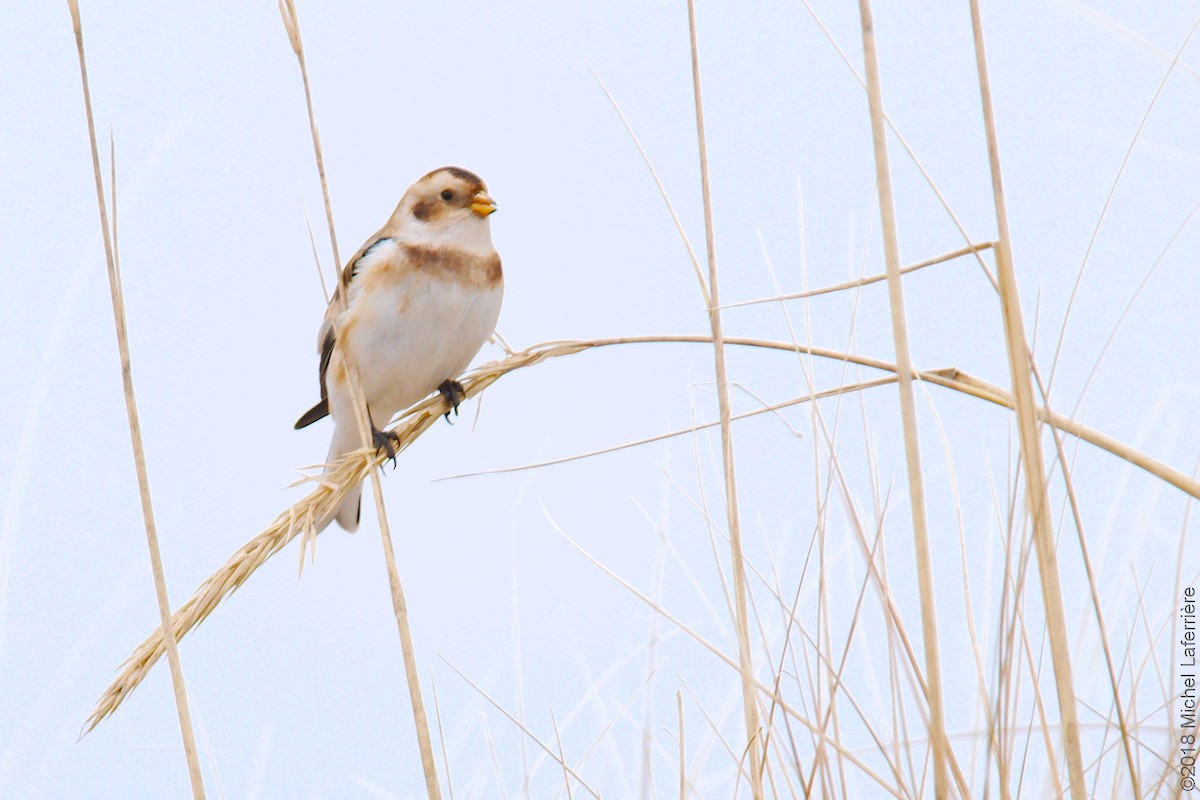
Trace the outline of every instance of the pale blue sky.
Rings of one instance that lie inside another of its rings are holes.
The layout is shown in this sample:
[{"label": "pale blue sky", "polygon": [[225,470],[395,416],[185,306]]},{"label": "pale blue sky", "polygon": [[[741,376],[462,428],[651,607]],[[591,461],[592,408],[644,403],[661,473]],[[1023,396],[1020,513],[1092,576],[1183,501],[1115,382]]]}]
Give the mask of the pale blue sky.
[{"label": "pale blue sky", "polygon": [[[581,452],[685,426],[715,416],[711,353],[700,346],[649,346],[581,354],[506,377],[453,428],[438,424],[386,473],[385,488],[429,703],[436,678],[456,797],[520,797],[528,763],[533,797],[552,797],[562,774],[441,660],[450,661],[551,742],[550,707],[563,722],[563,748],[577,760],[646,679],[647,641],[659,626],[658,669],[580,772],[608,798],[638,797],[648,696],[658,797],[674,790],[675,693],[686,683],[729,736],[741,725],[736,676],[584,560],[553,529],[545,516],[642,590],[653,593],[660,559],[662,603],[729,653],[735,650],[699,502],[700,486],[720,519],[719,440],[704,435],[528,473],[433,483],[439,477]],[[136,381],[171,597],[176,606],[229,555],[297,497],[292,472],[325,456],[328,425],[293,432],[291,422],[317,398],[315,336],[324,306],[304,222],[306,199],[326,269],[330,263],[298,70],[273,3],[105,4],[82,2],[97,127],[116,130],[121,251]],[[379,228],[410,181],[441,164],[459,164],[483,175],[500,207],[492,227],[507,273],[500,332],[517,348],[546,339],[707,330],[691,266],[652,180],[589,66],[620,101],[698,248],[703,241],[685,3],[324,4],[299,2],[343,256]],[[6,264],[0,330],[6,356],[0,436],[0,798],[184,797],[187,781],[165,664],[97,731],[76,742],[80,726],[121,662],[157,622],[122,400],[73,38],[66,3],[12,4],[0,26],[0,245]],[[330,530],[299,581],[294,545],[263,569],[181,646],[210,797],[421,797],[422,785],[373,510],[357,536]],[[773,293],[759,235],[785,291],[837,282],[883,270],[865,94],[801,2],[699,4],[699,22],[723,300],[730,302]],[[1089,3],[1106,25],[1074,1],[984,4],[1018,275],[1040,365],[1048,372],[1071,289],[1109,189],[1145,110],[1200,7],[1170,3]],[[1098,235],[1070,323],[1052,401],[1069,412],[1117,316],[1200,195],[1196,45],[1191,45],[1157,101]],[[995,236],[966,3],[878,3],[876,16],[886,108],[974,239]],[[1189,473],[1196,459],[1199,419],[1197,227],[1189,226],[1166,254],[1122,328],[1081,409],[1088,423]],[[919,401],[949,688],[965,688],[947,710],[951,732],[971,730],[974,681],[962,621],[957,519],[937,419],[945,425],[953,456],[981,626],[993,633],[1001,554],[992,491],[1008,492],[1009,417],[933,387]],[[1134,624],[1139,582],[1151,620],[1169,618],[1184,495],[1085,445],[1078,450],[1075,479],[1117,640]],[[814,522],[812,441],[796,439],[778,419],[761,418],[737,426],[743,521],[751,560],[794,594]],[[913,354],[919,368],[956,367],[1007,386],[998,304],[975,263],[960,259],[905,279]],[[873,509],[871,459],[888,502],[889,557],[897,597],[918,629],[894,388],[843,401],[839,453],[862,509]],[[892,359],[886,292],[882,285],[811,302],[812,343]],[[912,163],[892,138],[902,260],[913,263],[964,244]],[[694,704],[686,709],[696,797],[731,797],[735,769]],[[779,402],[805,390],[796,358],[738,352],[730,376],[766,400]],[[856,4],[814,0],[813,7],[858,70],[862,59]],[[778,305],[727,311],[727,334],[788,339]],[[841,506],[829,517],[832,569],[863,566]],[[886,699],[885,650],[866,646],[859,690],[867,703]],[[1069,620],[1088,620],[1076,547],[1062,556]],[[1105,697],[1086,623],[1078,624],[1081,696]],[[769,643],[783,630],[766,588],[754,584]],[[816,365],[818,388],[837,386],[841,365]],[[807,436],[810,417],[799,409],[785,416]],[[1194,545],[1184,556],[1185,579],[1200,567]],[[834,611],[843,622],[853,612],[853,592]],[[658,523],[676,550],[661,551]],[[803,306],[789,306],[803,336]]]}]

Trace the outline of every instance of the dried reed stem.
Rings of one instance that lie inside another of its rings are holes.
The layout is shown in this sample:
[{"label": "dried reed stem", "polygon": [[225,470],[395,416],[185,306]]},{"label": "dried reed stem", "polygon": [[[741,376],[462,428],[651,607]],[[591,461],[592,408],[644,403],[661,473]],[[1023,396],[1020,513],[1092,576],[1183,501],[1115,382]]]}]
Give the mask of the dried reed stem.
[{"label": "dried reed stem", "polygon": [[188,706],[185,683],[175,635],[153,509],[143,442],[133,383],[123,293],[115,250],[116,220],[115,158],[113,162],[113,227],[110,234],[88,79],[80,13],[77,0],[68,0],[78,53],[99,213],[101,220],[112,306],[120,358],[125,404],[158,608],[161,622],[160,631],[168,657],[174,695],[193,797],[202,800],[205,796],[196,743]]},{"label": "dried reed stem", "polygon": [[697,279],[706,309],[711,305],[707,287],[699,261],[681,220],[674,207],[664,185],[640,140],[635,133],[628,119],[613,95],[594,68],[589,67],[619,117],[631,139],[635,145],[659,191],[669,214],[682,241]]},{"label": "dried reed stem", "polygon": [[[460,473],[436,479],[438,481],[518,472],[563,464],[594,457],[694,433],[719,426],[720,420],[698,423],[690,426],[586,452],[514,466]],[[769,413],[776,413],[787,408],[892,383],[898,379],[893,375],[872,380],[841,385],[834,388],[814,392],[731,416],[731,421],[739,421]],[[780,420],[786,425],[787,421],[780,416]]]},{"label": "dried reed stem", "polygon": [[[973,240],[932,176],[896,124],[885,114],[885,120],[896,139],[920,173],[964,241],[969,244]],[[867,86],[866,81],[859,74],[845,50],[840,46],[830,30],[816,13],[809,0],[801,0],[807,11],[822,33],[862,88],[866,90]],[[997,283],[986,262],[977,252],[975,257],[979,267],[993,288],[997,288]]]},{"label": "dried reed stem", "polygon": [[1112,702],[1117,715],[1122,747],[1128,769],[1134,797],[1142,797],[1139,774],[1134,759],[1129,724],[1124,705],[1121,699],[1120,679],[1114,661],[1107,624],[1102,608],[1099,583],[1090,553],[1079,503],[1068,468],[1068,460],[1060,432],[1052,427],[1051,431],[1058,460],[1062,466],[1067,497],[1079,543],[1081,559],[1084,567],[1091,601],[1097,623],[1101,648],[1104,655],[1107,674],[1112,694]]},{"label": "dried reed stem", "polygon": [[[561,765],[565,773],[579,782],[588,793],[599,800],[602,796],[578,775],[576,770],[567,765],[564,758],[535,736],[523,722],[507,710],[449,660],[442,656],[442,660],[481,696],[485,699],[511,722],[516,726],[544,752]],[[557,725],[555,720],[555,730],[557,738]]]},{"label": "dried reed stem", "polygon": [[430,680],[434,703],[435,715],[441,753],[447,777],[447,791],[449,796],[449,800],[454,800],[452,773],[450,768],[444,735],[444,730],[441,717],[436,684],[436,679],[431,669],[430,674]]},{"label": "dried reed stem", "polygon": [[[1160,97],[1169,79],[1200,25],[1200,17],[1198,15],[1161,78],[1143,114],[1126,150],[1120,165],[1107,194],[1083,257],[1069,296],[1047,382],[1048,389],[1053,386],[1059,362],[1066,339],[1068,324],[1093,250],[1119,184],[1131,159],[1133,152]],[[973,19],[978,19],[979,15],[973,12]]]},{"label": "dried reed stem", "polygon": [[679,767],[679,796],[680,800],[686,800],[685,743],[685,733],[683,703],[681,690],[677,690],[676,696],[677,704],[678,725]]},{"label": "dried reed stem", "polygon": [[[740,668],[737,662],[674,615],[600,561],[576,542],[556,523],[543,506],[547,520],[560,536],[590,562],[665,619],[728,666],[740,672]],[[848,748],[837,737],[831,738],[815,723],[790,704],[770,686],[750,675],[752,686],[785,713],[798,722],[840,754],[848,761],[860,769],[863,776],[872,780],[882,789],[897,798],[903,796],[898,789],[890,785],[861,758]],[[721,739],[732,757],[740,762],[737,756],[723,739]],[[710,720],[710,725],[717,730]]]},{"label": "dried reed stem", "polygon": [[560,732],[554,712],[551,706],[550,712],[558,753],[557,757],[561,767],[568,800],[573,800],[573,795],[570,782],[570,776],[567,769],[564,750],[562,744]]},{"label": "dried reed stem", "polygon": [[912,383],[913,371],[910,359],[900,267],[897,230],[888,161],[885,121],[872,15],[869,0],[859,0],[867,85],[888,284],[906,457],[913,532],[921,607],[930,717],[929,726],[933,756],[935,791],[937,798],[949,798],[950,785],[947,767],[949,745],[945,733],[933,576],[928,535],[915,405]]},{"label": "dried reed stem", "polygon": [[[887,280],[887,272],[858,279],[813,289],[792,293],[741,301],[726,304],[720,307],[725,309],[790,300],[803,299],[860,287]],[[965,256],[978,253],[993,247],[996,243],[988,241],[972,244],[901,268],[899,274],[903,275]]]},{"label": "dried reed stem", "polygon": [[753,679],[753,668],[746,596],[746,582],[739,516],[729,391],[720,308],[718,270],[715,250],[710,181],[705,132],[694,0],[688,0],[688,14],[696,122],[703,200],[707,257],[709,272],[707,300],[710,325],[712,332],[722,449],[728,529],[730,541],[734,589],[734,619],[738,642],[740,670],[743,694],[743,706],[750,760],[751,791],[755,800],[762,798],[762,759],[765,755],[759,741],[759,715]]},{"label": "dried reed stem", "polygon": [[[378,469],[370,472],[392,602],[402,648],[402,656],[428,796],[431,800],[440,800],[441,794],[427,716],[423,701],[403,586],[398,572]],[[301,34],[294,0],[278,0],[281,16],[301,71],[311,133],[324,201],[336,274],[341,274],[341,264],[319,134],[316,123]],[[369,413],[358,377],[357,365],[345,358],[349,380],[354,400],[357,424],[364,447],[369,447],[372,440]],[[335,296],[340,311],[344,310],[349,287],[342,286]],[[336,337],[337,314],[331,320]]]},{"label": "dried reed stem", "polygon": [[[1050,512],[1040,430],[1032,388],[1030,351],[1026,337],[1012,257],[1010,235],[980,10],[978,0],[970,0],[973,32],[999,241],[995,249],[997,274],[1020,445],[1020,456],[1026,483],[1026,500],[1032,519],[1045,617],[1055,675],[1071,795],[1074,800],[1087,798],[1080,745],[1074,686],[1053,527]],[[1122,712],[1121,729],[1131,777],[1138,797],[1136,774]]]},{"label": "dried reed stem", "polygon": [[[221,601],[241,587],[258,568],[298,535],[312,529],[316,520],[329,516],[351,488],[387,459],[372,447],[357,450],[336,461],[331,471],[300,480],[317,484],[314,490],[277,516],[270,525],[232,555],[174,614],[172,631],[179,639],[209,616]],[[619,337],[591,340],[569,340],[541,343],[500,360],[482,365],[462,379],[466,399],[478,395],[508,373],[533,366],[549,359],[573,355],[590,349],[633,344],[711,344],[711,338],[699,335],[660,335]],[[1088,426],[1038,407],[1038,418],[1062,431],[1101,448],[1200,499],[1200,480],[1174,469]],[[125,661],[120,674],[99,699],[84,728],[88,732],[113,712],[138,685],[165,651],[161,631],[156,629]],[[1009,392],[955,368],[917,373],[923,382],[937,385],[1010,409],[1014,406]],[[896,366],[881,360],[807,345],[731,336],[725,344],[809,355],[896,373]],[[392,429],[399,437],[399,451],[403,451],[449,410],[439,395],[433,395],[409,409]]]}]

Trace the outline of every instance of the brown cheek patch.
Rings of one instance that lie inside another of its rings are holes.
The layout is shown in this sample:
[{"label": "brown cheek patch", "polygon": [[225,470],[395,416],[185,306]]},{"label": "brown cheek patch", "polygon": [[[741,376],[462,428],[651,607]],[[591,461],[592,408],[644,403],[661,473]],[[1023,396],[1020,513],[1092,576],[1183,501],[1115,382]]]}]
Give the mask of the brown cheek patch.
[{"label": "brown cheek patch", "polygon": [[426,221],[430,218],[435,207],[433,203],[426,201],[422,201],[415,204],[412,211],[413,216],[417,219],[422,221]]},{"label": "brown cheek patch", "polygon": [[501,280],[502,270],[500,257],[494,253],[487,256],[480,256],[444,246],[435,248],[421,245],[403,245],[405,260],[415,270],[434,274],[456,281],[465,285],[483,288],[493,286]]}]

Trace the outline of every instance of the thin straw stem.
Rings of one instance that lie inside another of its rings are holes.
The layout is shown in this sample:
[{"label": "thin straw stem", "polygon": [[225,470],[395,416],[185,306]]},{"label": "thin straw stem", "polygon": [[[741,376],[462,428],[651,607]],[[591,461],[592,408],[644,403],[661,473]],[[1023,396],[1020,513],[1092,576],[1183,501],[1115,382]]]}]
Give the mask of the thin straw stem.
[{"label": "thin straw stem", "polygon": [[679,773],[679,796],[680,800],[686,800],[686,792],[685,747],[685,732],[683,704],[681,691],[677,690],[676,694],[678,723]]},{"label": "thin straw stem", "polygon": [[430,675],[430,680],[433,697],[438,734],[443,763],[447,776],[447,787],[449,800],[454,800],[452,773],[450,768],[438,698],[435,676],[431,670]]},{"label": "thin straw stem", "polygon": [[551,706],[550,712],[558,754],[558,759],[561,767],[568,800],[573,800],[573,794],[571,789],[570,776],[566,764],[565,754],[562,743],[560,732],[554,712]]},{"label": "thin straw stem", "polygon": [[[1069,321],[1093,250],[1119,185],[1149,119],[1168,81],[1200,25],[1200,17],[1198,15],[1162,76],[1146,108],[1132,137],[1106,196],[1075,278],[1064,314],[1047,382],[1047,392],[1053,387],[1059,362],[1064,348]],[[973,12],[973,19],[978,19],[978,14]]]},{"label": "thin straw stem", "polygon": [[[988,69],[978,0],[970,0],[973,30],[999,241],[995,249],[997,273],[1018,429],[1021,463],[1025,477],[1027,506],[1031,514],[1047,630],[1051,648],[1072,800],[1082,800],[1087,796],[1080,745],[1074,686],[1053,527],[1050,512],[1040,430],[1032,388],[1031,364],[1012,259],[1011,244]],[[1121,727],[1131,776],[1136,788],[1136,777],[1122,713]]]},{"label": "thin straw stem", "polygon": [[[797,292],[728,303],[722,306],[722,309],[734,308],[775,302],[808,298],[857,288],[886,280],[887,274],[883,273],[836,284]],[[901,268],[899,274],[903,275],[965,256],[978,253],[994,246],[994,242],[979,242]]]},{"label": "thin straw stem", "polygon": [[506,709],[461,670],[442,655],[442,660],[482,697],[486,700],[554,760],[559,763],[566,774],[578,781],[580,785],[594,797],[600,800],[601,795],[579,776],[579,774],[566,763],[565,759],[534,735],[524,723]]},{"label": "thin straw stem", "polygon": [[[403,587],[396,564],[393,545],[378,470],[371,469],[370,474],[392,603],[401,642],[402,656],[428,797],[432,800],[440,800],[441,795],[427,716],[420,687],[419,676]],[[310,127],[326,212],[335,269],[341,274],[341,264],[319,134],[315,118],[301,34],[294,0],[279,0],[279,8],[290,42],[297,57],[302,77]],[[347,355],[344,359],[353,396],[357,422],[363,446],[368,448],[372,440],[369,413],[358,376],[357,366]],[[343,285],[334,298],[339,312],[344,311],[348,292]],[[330,319],[336,335],[337,313]]]},{"label": "thin straw stem", "polygon": [[720,423],[728,528],[730,541],[734,589],[735,617],[743,698],[743,705],[750,761],[751,790],[755,800],[762,798],[761,761],[764,756],[759,740],[759,717],[756,692],[753,683],[753,669],[746,597],[746,582],[739,517],[728,378],[726,368],[724,340],[720,309],[718,271],[715,248],[710,179],[705,132],[694,0],[688,0],[688,14],[696,120],[703,200],[707,258],[709,270],[708,291],[708,313],[712,334]]},{"label": "thin straw stem", "polygon": [[923,631],[928,704],[930,711],[929,726],[933,755],[935,793],[938,798],[949,798],[950,784],[947,766],[949,746],[945,735],[941,674],[931,556],[927,527],[925,502],[915,404],[912,382],[914,375],[910,357],[901,278],[897,228],[887,150],[885,121],[872,15],[869,0],[859,0],[865,65],[886,266],[904,438]]},{"label": "thin straw stem", "polygon": [[143,516],[161,625],[161,632],[168,659],[174,695],[193,797],[197,800],[203,800],[205,793],[175,633],[152,503],[144,448],[131,371],[131,363],[122,286],[116,257],[115,160],[112,167],[114,207],[113,227],[110,234],[88,79],[80,13],[77,0],[68,0],[77,46],[99,212],[101,220],[110,290],[120,361],[125,403]]},{"label": "thin straw stem", "polygon": [[647,152],[636,135],[628,119],[613,95],[597,72],[589,65],[592,72],[619,117],[631,139],[635,145],[657,187],[682,241],[695,274],[706,308],[711,305],[706,284],[698,258],[687,235],[682,222],[672,203],[665,187]]}]

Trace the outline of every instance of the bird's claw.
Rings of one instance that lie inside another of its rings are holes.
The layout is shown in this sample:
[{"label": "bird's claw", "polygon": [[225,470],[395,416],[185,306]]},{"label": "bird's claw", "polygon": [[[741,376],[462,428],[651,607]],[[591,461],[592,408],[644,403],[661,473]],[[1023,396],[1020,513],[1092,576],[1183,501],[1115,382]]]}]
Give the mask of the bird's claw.
[{"label": "bird's claw", "polygon": [[386,452],[387,459],[390,459],[393,465],[393,470],[397,467],[396,456],[399,443],[399,435],[393,431],[383,431],[376,428],[372,425],[372,439],[377,452],[382,451]]},{"label": "bird's claw", "polygon": [[449,417],[452,411],[457,418],[458,414],[458,406],[466,396],[464,388],[458,381],[451,379],[447,379],[437,388],[440,394],[447,405],[448,409],[444,415],[445,419],[449,424],[453,424]]}]

